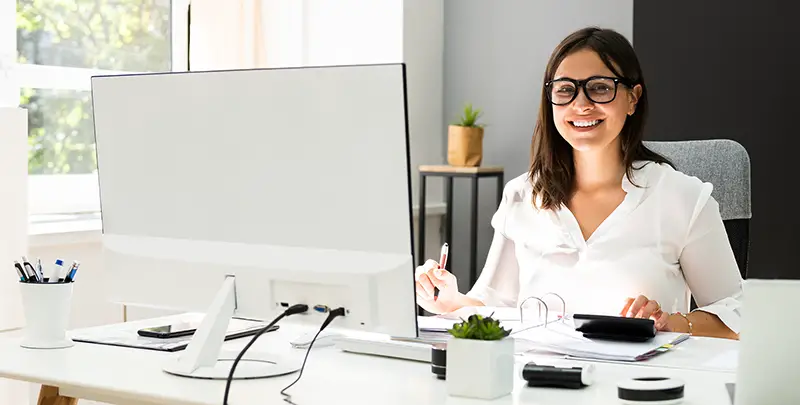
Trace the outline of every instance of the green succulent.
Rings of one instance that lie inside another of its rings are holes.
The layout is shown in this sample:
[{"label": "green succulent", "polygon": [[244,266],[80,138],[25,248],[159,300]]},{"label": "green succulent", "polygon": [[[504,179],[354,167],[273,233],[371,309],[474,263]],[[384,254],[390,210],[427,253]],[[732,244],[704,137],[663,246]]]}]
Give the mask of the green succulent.
[{"label": "green succulent", "polygon": [[458,126],[465,127],[483,127],[483,125],[477,123],[478,119],[482,114],[481,109],[473,109],[472,104],[467,103],[464,108],[463,113],[453,124]]},{"label": "green succulent", "polygon": [[508,336],[511,331],[505,329],[501,326],[499,321],[492,318],[493,314],[487,317],[475,314],[470,316],[467,320],[462,320],[462,322],[454,324],[452,328],[447,331],[452,335],[457,338],[479,340],[499,340]]}]

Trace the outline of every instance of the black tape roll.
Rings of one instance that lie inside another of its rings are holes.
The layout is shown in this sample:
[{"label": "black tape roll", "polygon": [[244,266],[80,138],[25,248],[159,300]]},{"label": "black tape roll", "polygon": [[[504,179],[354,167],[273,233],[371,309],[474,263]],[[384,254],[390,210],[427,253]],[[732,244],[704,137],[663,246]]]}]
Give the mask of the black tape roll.
[{"label": "black tape roll", "polygon": [[618,397],[626,404],[648,404],[669,405],[681,403],[684,396],[684,385],[683,381],[677,379],[665,377],[644,377],[642,378],[635,378],[623,381],[618,384]]}]

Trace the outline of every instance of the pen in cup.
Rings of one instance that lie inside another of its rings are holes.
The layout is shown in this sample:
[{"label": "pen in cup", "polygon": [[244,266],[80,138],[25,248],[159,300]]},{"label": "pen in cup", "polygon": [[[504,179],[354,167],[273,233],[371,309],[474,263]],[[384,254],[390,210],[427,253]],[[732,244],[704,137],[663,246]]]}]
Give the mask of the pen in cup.
[{"label": "pen in cup", "polygon": [[74,278],[80,264],[78,261],[73,261],[73,262],[69,270],[66,274],[64,278],[64,282],[68,283],[74,281]]},{"label": "pen in cup", "polygon": [[[448,243],[444,243],[441,248],[439,264],[439,269],[445,269],[447,261],[449,254],[449,247]],[[438,298],[439,289],[434,286],[434,300],[437,300]]]},{"label": "pen in cup", "polygon": [[20,277],[20,281],[25,282],[29,281],[28,280],[28,276],[25,270],[21,264],[15,260],[14,265],[19,276]]},{"label": "pen in cup", "polygon": [[22,266],[26,271],[28,275],[29,280],[33,282],[42,282],[42,277],[36,270],[32,264],[28,261],[27,257],[23,256],[22,259],[23,261]]},{"label": "pen in cup", "polygon": [[48,278],[48,282],[55,283],[60,282],[62,277],[61,274],[61,270],[63,265],[63,261],[60,259],[56,259],[55,263],[51,270]]}]

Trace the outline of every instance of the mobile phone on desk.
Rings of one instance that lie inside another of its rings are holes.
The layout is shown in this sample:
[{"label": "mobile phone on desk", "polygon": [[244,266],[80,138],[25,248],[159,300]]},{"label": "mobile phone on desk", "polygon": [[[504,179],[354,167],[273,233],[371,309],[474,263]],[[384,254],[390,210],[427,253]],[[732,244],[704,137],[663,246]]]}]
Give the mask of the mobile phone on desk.
[{"label": "mobile phone on desk", "polygon": [[138,330],[138,335],[145,337],[158,338],[165,339],[178,337],[191,336],[196,330],[197,324],[190,322],[177,322],[172,324],[149,327]]},{"label": "mobile phone on desk", "polygon": [[648,341],[654,338],[656,333],[655,321],[651,319],[635,318],[631,318],[619,316],[614,316],[587,314],[574,314],[573,317],[576,331],[582,332],[584,337],[589,338],[623,341],[638,342],[643,342]]}]

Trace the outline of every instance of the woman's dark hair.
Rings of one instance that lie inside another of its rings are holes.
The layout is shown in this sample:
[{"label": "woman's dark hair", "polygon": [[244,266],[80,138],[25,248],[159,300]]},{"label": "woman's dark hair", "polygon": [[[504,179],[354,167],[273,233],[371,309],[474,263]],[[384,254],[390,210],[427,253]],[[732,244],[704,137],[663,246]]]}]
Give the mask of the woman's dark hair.
[{"label": "woman's dark hair", "polygon": [[566,204],[574,191],[575,170],[571,145],[559,134],[554,122],[552,107],[547,96],[544,84],[553,79],[557,69],[565,57],[579,50],[589,49],[597,53],[605,65],[618,77],[627,80],[631,88],[639,83],[643,89],[633,114],[627,118],[620,134],[622,156],[628,179],[632,181],[633,165],[634,161],[650,161],[674,166],[669,160],[647,148],[643,143],[643,132],[648,109],[647,91],[638,59],[629,41],[622,35],[612,30],[590,27],[576,31],[564,39],[555,49],[550,58],[545,71],[538,117],[533,137],[531,156],[530,179],[533,184],[533,202],[543,209],[558,209],[562,204]]}]

